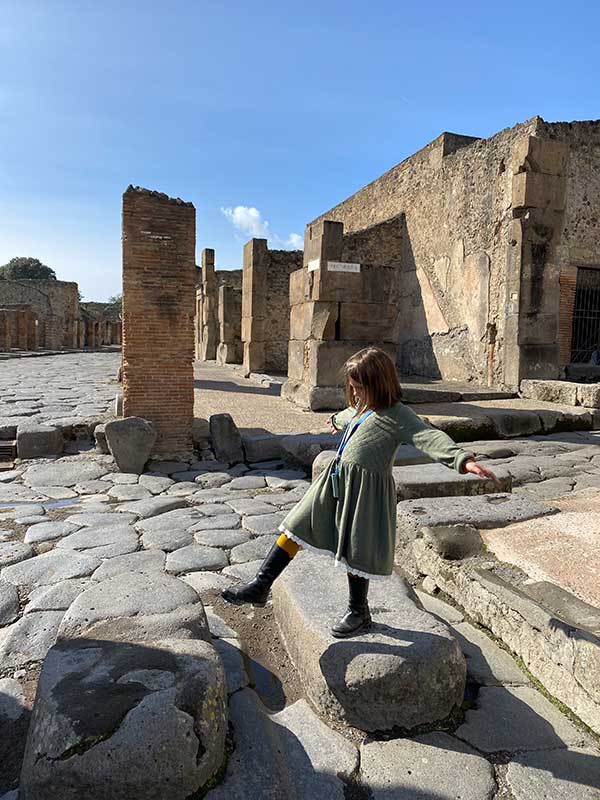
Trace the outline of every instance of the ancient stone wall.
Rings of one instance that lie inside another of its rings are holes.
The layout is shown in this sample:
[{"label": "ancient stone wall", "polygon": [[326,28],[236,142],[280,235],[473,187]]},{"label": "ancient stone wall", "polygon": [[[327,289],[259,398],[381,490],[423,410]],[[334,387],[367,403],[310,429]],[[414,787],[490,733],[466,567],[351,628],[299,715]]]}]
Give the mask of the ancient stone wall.
[{"label": "ancient stone wall", "polygon": [[38,347],[55,350],[77,348],[77,322],[80,317],[78,294],[78,287],[76,283],[53,280],[1,280],[0,285],[0,305],[28,305],[37,316],[38,322]]},{"label": "ancient stone wall", "polygon": [[[346,233],[375,229],[377,225],[405,217],[400,257],[402,321],[396,357],[402,371],[449,379],[516,385],[521,377],[557,377],[570,351],[570,337],[576,266],[598,266],[600,249],[597,208],[600,202],[600,122],[548,123],[537,117],[484,140],[445,134],[319,218],[344,222]],[[373,237],[366,250],[381,255],[377,237]],[[394,257],[394,243],[386,256]]]},{"label": "ancient stone wall", "polygon": [[202,253],[202,265],[197,272],[196,305],[195,322],[195,352],[197,360],[212,360],[216,358],[220,340],[219,327],[219,290],[221,286],[232,286],[241,289],[242,281],[242,270],[215,270],[215,255],[213,249],[205,249]]},{"label": "ancient stone wall", "polygon": [[194,393],[193,359],[194,355],[195,221],[194,205],[162,194],[130,186],[123,196],[123,407],[125,416],[139,416],[151,421],[158,431],[154,452],[167,456],[191,452]]},{"label": "ancient stone wall", "polygon": [[241,364],[243,359],[243,348],[241,336],[242,289],[224,283],[219,289],[218,317],[219,321],[219,344],[217,350],[217,363],[222,365],[228,363]]},{"label": "ancient stone wall", "polygon": [[20,304],[18,305],[0,307],[0,352],[7,352],[11,350],[33,351],[37,349],[37,313],[29,306]]},{"label": "ancient stone wall", "polygon": [[244,349],[243,362],[246,373],[268,371],[285,373],[287,369],[289,333],[290,329],[289,300],[290,273],[302,266],[302,251],[269,250],[266,239],[252,239],[244,247],[242,319],[242,338]]}]

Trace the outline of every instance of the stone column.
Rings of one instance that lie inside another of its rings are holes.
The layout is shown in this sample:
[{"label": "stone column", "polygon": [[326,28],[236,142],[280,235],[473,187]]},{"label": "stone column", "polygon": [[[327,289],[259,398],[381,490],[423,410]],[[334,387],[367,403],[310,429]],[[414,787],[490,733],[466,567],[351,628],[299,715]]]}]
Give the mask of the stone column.
[{"label": "stone column", "polygon": [[27,326],[27,349],[31,351],[37,350],[37,316],[34,311],[30,310],[28,315]]},{"label": "stone column", "polygon": [[223,285],[219,289],[218,317],[219,321],[219,343],[217,351],[217,362],[221,365],[229,363],[242,364],[241,319],[242,301],[242,290],[231,286]]},{"label": "stone column", "polygon": [[201,265],[202,271],[202,331],[200,353],[201,360],[215,360],[218,341],[218,290],[215,272],[215,253],[213,249],[203,249]]},{"label": "stone column", "polygon": [[16,345],[17,349],[26,351],[28,348],[28,308],[18,308],[16,311],[16,320],[17,338]]},{"label": "stone column", "polygon": [[395,359],[399,320],[399,306],[397,289],[399,269],[384,265],[349,263],[342,261],[344,237],[342,222],[321,221],[307,227],[305,235],[304,267],[290,275],[290,336],[288,362],[288,379],[282,388],[282,396],[307,409],[314,410],[339,409],[345,402],[341,376],[342,365],[355,352],[370,345],[378,346]]},{"label": "stone column", "polygon": [[11,348],[10,338],[9,321],[8,317],[9,313],[7,309],[0,309],[0,352],[8,352]]},{"label": "stone column", "polygon": [[244,247],[243,260],[241,333],[243,345],[243,363],[245,374],[262,371],[265,366],[265,321],[267,306],[267,272],[268,254],[267,239],[252,238]]},{"label": "stone column", "polygon": [[192,431],[194,396],[193,357],[194,353],[195,231],[195,209],[193,205],[160,193],[130,186],[123,196],[123,402],[124,416],[139,416],[151,421],[158,432],[153,452],[166,457],[192,453]]}]

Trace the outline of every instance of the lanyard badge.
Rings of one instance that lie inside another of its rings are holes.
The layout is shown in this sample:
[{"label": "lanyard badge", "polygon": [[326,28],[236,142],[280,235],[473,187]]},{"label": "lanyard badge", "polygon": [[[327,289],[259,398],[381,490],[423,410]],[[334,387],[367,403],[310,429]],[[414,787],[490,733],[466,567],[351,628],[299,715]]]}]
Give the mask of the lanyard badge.
[{"label": "lanyard badge", "polygon": [[373,412],[371,409],[358,419],[354,425],[349,424],[345,432],[336,454],[335,461],[335,467],[330,476],[333,497],[339,500],[339,466],[343,452],[351,437],[358,428]]}]

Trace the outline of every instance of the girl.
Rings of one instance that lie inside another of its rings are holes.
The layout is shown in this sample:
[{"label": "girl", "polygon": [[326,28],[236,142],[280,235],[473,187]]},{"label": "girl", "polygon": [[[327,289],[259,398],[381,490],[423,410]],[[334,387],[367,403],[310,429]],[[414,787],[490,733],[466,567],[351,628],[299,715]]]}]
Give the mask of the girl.
[{"label": "girl", "polygon": [[336,458],[310,487],[304,497],[287,515],[280,526],[281,534],[253,580],[247,585],[225,590],[221,595],[230,603],[264,607],[272,584],[302,547],[331,555],[348,570],[349,604],[345,615],[332,629],[332,635],[338,638],[351,637],[367,629],[372,621],[367,600],[369,579],[389,576],[393,571],[396,524],[396,491],[392,473],[396,450],[401,443],[412,444],[431,458],[457,470],[498,481],[492,472],[476,462],[473,456],[459,448],[449,436],[425,423],[401,401],[402,394],[394,363],[382,350],[372,347],[357,352],[344,364],[348,409],[329,418],[331,433],[345,431]]}]

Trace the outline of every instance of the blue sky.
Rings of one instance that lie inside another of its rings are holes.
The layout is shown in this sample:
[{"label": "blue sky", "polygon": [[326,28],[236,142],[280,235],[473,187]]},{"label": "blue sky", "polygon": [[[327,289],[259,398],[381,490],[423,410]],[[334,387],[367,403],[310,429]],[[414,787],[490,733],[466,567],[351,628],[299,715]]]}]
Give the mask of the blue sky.
[{"label": "blue sky", "polygon": [[598,38],[600,6],[587,2],[401,2],[352,0],[208,3],[203,0],[171,0],[168,4],[126,0],[0,0],[0,265],[16,255],[33,255],[54,268],[61,279],[78,281],[86,299],[102,300],[121,289],[120,196],[130,182],[193,201],[197,210],[197,249],[215,247],[218,268],[240,268],[243,241],[266,232],[273,246],[292,246],[306,223],[446,130],[483,137],[537,114],[549,120],[600,118]]}]

